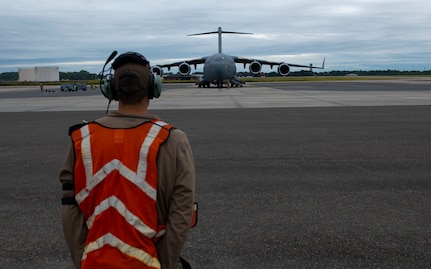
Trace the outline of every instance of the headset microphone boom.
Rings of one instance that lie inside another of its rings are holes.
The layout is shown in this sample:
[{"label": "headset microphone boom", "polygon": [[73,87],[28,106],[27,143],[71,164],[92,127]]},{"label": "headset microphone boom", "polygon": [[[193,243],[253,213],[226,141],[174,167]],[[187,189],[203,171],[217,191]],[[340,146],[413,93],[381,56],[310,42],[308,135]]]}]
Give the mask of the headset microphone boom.
[{"label": "headset microphone boom", "polygon": [[[111,96],[107,96],[107,89],[105,89],[105,87],[109,87],[109,81],[112,75],[110,72],[110,74],[105,76],[105,68],[108,63],[111,62],[118,53],[116,50],[114,50],[107,59],[99,75],[100,79],[99,85],[102,93],[106,98],[108,98],[110,104],[113,98]],[[109,104],[108,103],[108,108],[109,106]]]}]

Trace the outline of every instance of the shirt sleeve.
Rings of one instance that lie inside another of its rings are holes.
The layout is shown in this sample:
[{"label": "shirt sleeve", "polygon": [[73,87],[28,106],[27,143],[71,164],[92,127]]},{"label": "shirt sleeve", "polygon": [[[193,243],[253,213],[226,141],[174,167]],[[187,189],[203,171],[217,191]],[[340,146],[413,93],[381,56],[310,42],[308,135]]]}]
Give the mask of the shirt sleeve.
[{"label": "shirt sleeve", "polygon": [[195,183],[195,170],[192,152],[187,136],[181,130],[173,129],[166,143],[162,145],[159,152],[158,167],[159,178],[158,197],[159,222],[166,225],[166,233],[157,243],[159,259],[163,268],[174,268],[178,261],[186,240],[187,235],[189,231],[192,217],[194,199]]},{"label": "shirt sleeve", "polygon": [[60,181],[63,185],[62,196],[62,223],[64,235],[74,264],[76,268],[80,268],[81,260],[85,245],[85,243],[88,232],[84,216],[81,212],[77,204],[73,203],[74,199],[73,179],[74,161],[74,153],[72,143],[68,146],[65,160],[60,172]]}]

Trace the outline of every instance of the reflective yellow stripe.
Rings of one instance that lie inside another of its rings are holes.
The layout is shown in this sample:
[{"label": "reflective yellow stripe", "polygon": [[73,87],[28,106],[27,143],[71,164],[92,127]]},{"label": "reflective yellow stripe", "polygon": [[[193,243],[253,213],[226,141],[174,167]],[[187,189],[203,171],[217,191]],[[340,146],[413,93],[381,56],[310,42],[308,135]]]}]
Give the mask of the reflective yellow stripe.
[{"label": "reflective yellow stripe", "polygon": [[[109,174],[115,170],[119,171],[122,176],[134,184],[151,198],[151,199],[156,200],[157,196],[157,191],[151,186],[141,177],[140,177],[134,172],[117,159],[114,159],[106,164],[98,171],[94,174],[92,184],[86,186],[86,188],[81,190],[76,196],[76,200],[79,204],[88,197],[91,191],[95,186],[103,181]],[[141,160],[138,161],[141,162]]]},{"label": "reflective yellow stripe", "polygon": [[158,125],[162,127],[166,126],[167,125],[169,124],[165,122],[158,120],[160,121],[154,121],[153,123]]},{"label": "reflective yellow stripe", "polygon": [[149,227],[140,219],[126,208],[125,204],[115,196],[111,196],[100,203],[95,209],[93,213],[87,221],[87,225],[90,230],[93,223],[95,217],[111,207],[116,209],[117,211],[128,223],[145,236],[149,238],[158,237],[162,236],[167,230],[163,230],[158,233]]},{"label": "reflective yellow stripe", "polygon": [[[88,126],[81,128],[81,155],[85,171],[86,181],[86,187],[74,196],[79,205],[89,196],[91,192],[98,184],[102,182],[114,171],[116,171],[148,195],[152,200],[156,201],[157,197],[157,190],[150,185],[146,181],[148,165],[147,161],[147,157],[151,147],[165,124],[161,122],[157,124],[153,124],[147,134],[140,148],[137,170],[135,171],[125,165],[119,159],[114,159],[105,164],[97,171],[93,174],[94,169],[93,164],[91,148],[90,131]],[[123,202],[118,197],[112,196],[99,203],[94,209],[91,216],[87,219],[87,224],[90,229],[93,224],[95,217],[101,214],[106,210],[110,208],[115,208],[123,218],[137,230],[146,237],[151,239],[155,237],[159,237],[165,234],[167,230],[156,231],[157,227],[150,227],[130,211]],[[85,247],[82,260],[86,259],[88,254],[94,251],[102,249],[106,244],[116,248],[121,252],[142,262],[154,268],[160,268],[160,264],[157,258],[152,256],[143,250],[129,245],[109,232],[96,240],[88,243]]]},{"label": "reflective yellow stripe", "polygon": [[84,125],[80,130],[82,139],[81,144],[81,151],[82,159],[85,169],[86,179],[86,183],[87,185],[91,185],[93,177],[93,166],[91,150],[91,145],[89,127],[88,125]]},{"label": "reflective yellow stripe", "polygon": [[[144,179],[146,178],[147,168],[147,161],[146,161],[149,150],[151,146],[161,129],[161,127],[157,125],[153,124],[146,137],[141,147],[140,152],[139,160],[138,164],[137,173],[138,178],[142,178]],[[154,200],[156,200],[156,197],[154,197]]]},{"label": "reflective yellow stripe", "polygon": [[137,171],[136,173],[127,167],[120,161],[116,159],[109,162],[93,175],[93,166],[91,149],[90,136],[88,125],[85,125],[81,130],[82,140],[81,145],[82,157],[85,169],[86,177],[86,188],[81,190],[76,196],[76,200],[79,204],[89,196],[91,190],[105,179],[112,171],[117,170],[124,177],[136,185],[152,199],[157,200],[157,191],[153,188],[145,181],[147,169],[147,161],[146,159],[151,146],[161,129],[161,126],[153,124],[141,147],[140,152]]},{"label": "reflective yellow stripe", "polygon": [[124,254],[134,258],[140,261],[148,266],[156,268],[161,268],[160,263],[157,258],[153,257],[146,252],[142,250],[129,245],[122,241],[110,233],[108,233],[100,237],[95,241],[91,242],[86,245],[82,259],[82,261],[86,259],[88,254],[101,248],[106,245],[109,245],[116,248]]}]

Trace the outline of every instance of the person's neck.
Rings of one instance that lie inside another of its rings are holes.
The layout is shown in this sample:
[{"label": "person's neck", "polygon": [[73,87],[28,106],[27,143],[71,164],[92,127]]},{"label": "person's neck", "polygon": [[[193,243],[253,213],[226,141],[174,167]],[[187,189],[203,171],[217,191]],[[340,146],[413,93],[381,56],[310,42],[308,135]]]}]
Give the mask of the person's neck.
[{"label": "person's neck", "polygon": [[118,107],[118,111],[122,113],[131,114],[145,115],[148,114],[148,101],[149,100],[145,99],[143,101],[137,104],[129,105],[131,104],[125,104],[120,101]]}]

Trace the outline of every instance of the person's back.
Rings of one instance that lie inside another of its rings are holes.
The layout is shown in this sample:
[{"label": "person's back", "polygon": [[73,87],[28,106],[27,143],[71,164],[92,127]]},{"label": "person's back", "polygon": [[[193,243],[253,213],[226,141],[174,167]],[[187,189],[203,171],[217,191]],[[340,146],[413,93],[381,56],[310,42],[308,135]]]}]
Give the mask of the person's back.
[{"label": "person's back", "polygon": [[65,236],[76,267],[91,268],[175,268],[186,238],[191,220],[194,200],[194,163],[188,139],[184,133],[154,116],[147,114],[148,100],[155,93],[148,93],[155,88],[151,83],[151,74],[145,58],[135,53],[126,53],[118,57],[113,64],[115,72],[109,95],[119,100],[119,110],[93,122],[72,127],[70,133],[73,141],[60,175],[63,186],[63,225]]}]

